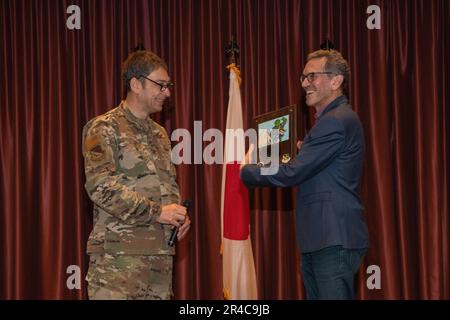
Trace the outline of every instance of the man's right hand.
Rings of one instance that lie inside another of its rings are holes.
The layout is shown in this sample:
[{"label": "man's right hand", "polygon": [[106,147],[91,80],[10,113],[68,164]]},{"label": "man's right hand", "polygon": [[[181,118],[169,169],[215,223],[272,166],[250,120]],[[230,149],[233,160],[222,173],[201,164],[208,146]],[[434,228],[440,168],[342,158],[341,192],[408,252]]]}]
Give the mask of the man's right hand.
[{"label": "man's right hand", "polygon": [[169,224],[178,227],[185,222],[187,212],[186,207],[176,204],[171,204],[169,205],[162,206],[161,210],[161,214],[157,221],[162,224]]}]

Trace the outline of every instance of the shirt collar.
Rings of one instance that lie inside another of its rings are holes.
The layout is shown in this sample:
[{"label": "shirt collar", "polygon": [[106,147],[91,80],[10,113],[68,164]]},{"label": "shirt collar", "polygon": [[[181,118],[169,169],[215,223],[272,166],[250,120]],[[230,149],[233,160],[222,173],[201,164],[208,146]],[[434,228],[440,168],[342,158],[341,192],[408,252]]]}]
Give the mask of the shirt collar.
[{"label": "shirt collar", "polygon": [[340,105],[348,102],[348,100],[345,95],[341,95],[334,100],[321,111],[322,112],[317,113],[314,115],[317,121],[321,116],[322,116],[333,109]]},{"label": "shirt collar", "polygon": [[145,128],[149,127],[149,118],[146,119],[142,119],[135,116],[130,110],[127,106],[126,101],[122,101],[120,105],[120,107],[124,114],[126,119],[131,122],[137,124],[138,126],[145,127]]}]

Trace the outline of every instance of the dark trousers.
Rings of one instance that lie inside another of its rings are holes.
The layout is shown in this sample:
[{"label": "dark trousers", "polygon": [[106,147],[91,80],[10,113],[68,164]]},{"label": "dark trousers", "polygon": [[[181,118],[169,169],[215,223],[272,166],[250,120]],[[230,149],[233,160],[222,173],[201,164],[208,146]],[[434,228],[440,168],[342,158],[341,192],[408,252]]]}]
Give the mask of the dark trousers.
[{"label": "dark trousers", "polygon": [[324,299],[333,299],[337,300],[354,299],[355,294],[354,283],[355,276],[358,271],[364,257],[368,248],[360,249],[346,249],[341,246],[332,246],[316,251],[302,254],[302,272],[307,299],[311,300]]}]

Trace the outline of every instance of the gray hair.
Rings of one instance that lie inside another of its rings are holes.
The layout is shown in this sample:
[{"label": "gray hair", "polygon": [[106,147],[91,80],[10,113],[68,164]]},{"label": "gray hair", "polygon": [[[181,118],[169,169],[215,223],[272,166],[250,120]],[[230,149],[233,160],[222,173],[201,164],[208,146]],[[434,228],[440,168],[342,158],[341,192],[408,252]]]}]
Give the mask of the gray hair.
[{"label": "gray hair", "polygon": [[350,74],[350,69],[347,61],[345,60],[340,52],[335,50],[317,50],[317,51],[310,53],[307,58],[307,62],[314,59],[326,58],[325,69],[324,71],[328,72],[332,72],[343,76],[344,80],[341,86],[345,95],[348,90],[348,86]]}]

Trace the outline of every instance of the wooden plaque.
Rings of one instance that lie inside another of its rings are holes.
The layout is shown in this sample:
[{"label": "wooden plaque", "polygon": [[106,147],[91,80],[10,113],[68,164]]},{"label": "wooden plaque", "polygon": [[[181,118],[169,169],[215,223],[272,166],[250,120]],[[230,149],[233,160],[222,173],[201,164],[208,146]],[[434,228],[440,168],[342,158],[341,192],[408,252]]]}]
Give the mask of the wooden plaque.
[{"label": "wooden plaque", "polygon": [[[296,105],[291,105],[262,115],[254,117],[255,129],[258,136],[258,149],[257,147],[258,162],[265,162],[260,157],[261,154],[266,154],[270,157],[274,145],[278,143],[279,155],[279,163],[284,164],[289,163],[296,155],[296,136],[297,132],[296,121],[297,117],[296,110]],[[269,132],[273,130],[271,135]]]}]

